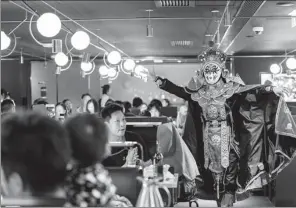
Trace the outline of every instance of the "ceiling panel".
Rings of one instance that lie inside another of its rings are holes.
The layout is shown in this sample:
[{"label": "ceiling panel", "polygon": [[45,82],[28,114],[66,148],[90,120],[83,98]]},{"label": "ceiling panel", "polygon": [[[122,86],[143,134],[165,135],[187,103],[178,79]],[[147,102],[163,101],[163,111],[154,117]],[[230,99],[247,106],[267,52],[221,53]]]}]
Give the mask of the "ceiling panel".
[{"label": "ceiling panel", "polygon": [[[264,5],[260,9],[248,22],[243,29],[242,29],[233,43],[229,48],[228,53],[245,54],[261,54],[284,53],[286,49],[288,51],[294,50],[296,47],[296,27],[292,28],[291,25],[291,18],[287,15],[296,8],[296,5],[289,7],[282,7],[276,5],[277,1],[265,1]],[[262,35],[255,35],[252,28],[257,26],[261,26],[264,27],[264,31]]]},{"label": "ceiling panel", "polygon": [[[226,1],[195,1],[195,7],[181,8],[156,8],[154,1],[47,1],[46,3],[52,6],[71,18],[76,20],[86,28],[118,47],[131,56],[196,56],[205,46],[207,42],[212,38],[205,37],[205,34],[214,33],[217,28],[217,20],[221,15],[226,5]],[[295,7],[280,7],[276,5],[277,1],[265,1],[264,5],[258,10],[254,17],[239,17],[242,18],[250,18],[246,25],[241,24],[241,30],[234,34],[230,33],[230,40],[234,39],[229,47],[229,42],[224,48],[229,48],[228,53],[271,53],[277,51],[291,50],[296,48],[296,27],[291,29],[291,23],[287,16]],[[25,13],[22,9],[11,3],[7,2],[2,2],[1,7],[2,28],[7,32],[14,28],[19,23],[14,21],[21,21],[25,18]],[[45,49],[35,43],[29,33],[27,22],[14,32],[20,38],[17,50],[21,48],[29,53],[41,56],[51,53],[51,49]],[[52,12],[53,10],[43,3],[36,1],[26,1],[27,6],[22,2],[14,2],[24,7],[29,8],[40,14],[47,12]],[[151,16],[151,24],[154,29],[154,38],[146,38],[146,26],[148,22],[146,9],[152,9]],[[252,26],[264,25],[264,32],[261,36],[249,38],[245,36],[253,35]],[[184,40],[193,41],[193,45],[184,47],[173,47],[170,42],[176,40]],[[236,15],[243,1],[230,1],[231,17]],[[68,21],[63,16],[59,15],[65,26],[74,32],[80,27]],[[33,32],[39,40],[45,42],[51,41],[39,35],[34,25]],[[89,47],[87,51],[92,53],[92,55],[96,55],[99,51],[93,47]],[[217,8],[220,11],[216,18],[210,11]],[[95,36],[91,36],[93,43],[99,45],[99,41]],[[64,39],[66,32],[61,32],[56,38],[60,38]],[[226,31],[226,27],[221,27],[221,36]],[[106,49],[110,50],[109,46],[101,42]]]}]

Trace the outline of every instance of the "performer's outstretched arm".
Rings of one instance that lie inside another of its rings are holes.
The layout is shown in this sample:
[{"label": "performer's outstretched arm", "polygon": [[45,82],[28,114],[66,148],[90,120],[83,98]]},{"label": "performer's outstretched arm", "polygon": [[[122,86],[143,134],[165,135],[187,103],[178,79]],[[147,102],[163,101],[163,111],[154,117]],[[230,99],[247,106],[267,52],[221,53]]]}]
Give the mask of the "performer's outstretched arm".
[{"label": "performer's outstretched arm", "polygon": [[283,87],[277,86],[276,87],[269,85],[262,85],[255,89],[257,89],[257,93],[255,94],[264,94],[273,93],[277,95],[278,96],[284,96],[285,94],[288,95],[291,93],[289,89]]},{"label": "performer's outstretched arm", "polygon": [[154,76],[154,80],[159,87],[159,88],[177,96],[184,99],[185,100],[190,100],[191,98],[190,93],[186,92],[185,88],[183,87],[178,86],[173,83],[167,79],[156,76],[155,78]]}]

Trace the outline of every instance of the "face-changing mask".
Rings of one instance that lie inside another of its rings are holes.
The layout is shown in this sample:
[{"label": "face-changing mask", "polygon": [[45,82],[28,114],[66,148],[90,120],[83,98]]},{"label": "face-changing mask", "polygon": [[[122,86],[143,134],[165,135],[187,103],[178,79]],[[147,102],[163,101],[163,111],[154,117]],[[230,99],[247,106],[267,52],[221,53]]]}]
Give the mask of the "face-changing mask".
[{"label": "face-changing mask", "polygon": [[219,80],[221,77],[222,71],[221,69],[217,64],[213,63],[208,63],[204,68],[204,75],[203,73],[206,82],[211,85],[216,84]]}]

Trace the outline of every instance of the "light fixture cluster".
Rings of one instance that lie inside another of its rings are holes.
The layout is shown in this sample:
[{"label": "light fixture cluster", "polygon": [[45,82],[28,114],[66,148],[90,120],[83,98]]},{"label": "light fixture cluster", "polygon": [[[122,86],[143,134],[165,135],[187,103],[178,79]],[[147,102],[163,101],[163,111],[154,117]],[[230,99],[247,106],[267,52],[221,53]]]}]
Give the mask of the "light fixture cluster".
[{"label": "light fixture cluster", "polygon": [[[59,34],[62,29],[62,23],[59,17],[54,13],[47,12],[39,16],[36,22],[37,30],[43,37],[52,38],[51,43],[43,43],[37,40],[32,31],[33,18],[38,14],[33,14],[30,19],[29,30],[32,37],[36,43],[46,48],[52,48],[53,55],[51,56],[55,62],[57,66],[56,74],[59,74],[63,71],[69,69],[72,63],[72,57],[75,56],[82,58],[80,66],[82,75],[83,77],[92,73],[96,67],[94,60],[99,54],[94,57],[95,58],[90,59],[90,54],[86,53],[82,55],[76,55],[72,53],[73,49],[80,51],[86,50],[91,44],[91,40],[86,28],[81,27],[82,29],[78,30],[74,33],[66,30],[67,34],[65,38],[66,52],[63,52],[62,46],[64,42],[60,39],[52,39]],[[104,51],[104,55],[103,59],[105,64],[99,67],[98,71],[102,79],[103,78],[107,78],[111,81],[117,78],[120,71],[125,73],[142,79],[147,81],[148,70],[144,67],[140,65],[136,66],[136,62],[131,58],[123,58],[122,56],[123,52],[118,49],[113,51],[109,52],[102,48],[95,47]],[[3,31],[1,31],[1,50],[7,50],[11,44],[11,37],[8,35]],[[72,48],[68,49],[67,40],[68,35],[72,35],[70,41]]]},{"label": "light fixture cluster", "polygon": [[[144,80],[147,80],[148,70],[144,67],[140,65],[136,66],[136,64],[134,60],[130,58],[123,60],[121,53],[115,50],[114,51],[108,52],[105,51],[103,59],[105,64],[99,67],[98,71],[102,79],[103,78],[108,78],[110,82],[118,77],[120,70],[126,74],[129,74]],[[70,54],[71,60],[70,66],[72,62],[71,50],[74,49],[81,51],[87,49],[90,44],[90,39],[89,34],[82,30],[77,30],[72,36],[70,41],[73,48],[68,51],[66,55],[62,50],[62,45],[61,41],[53,40],[52,47],[58,50],[53,50],[55,53],[54,60],[58,67],[59,68],[58,73],[62,71],[61,67],[64,67],[68,64],[69,60],[68,54]],[[39,33],[45,37],[52,38],[56,36],[60,31],[62,27],[61,21],[57,15],[52,13],[45,13],[38,18],[37,23],[37,28]],[[92,73],[95,69],[95,65],[94,58],[90,61],[90,54],[84,52],[80,66],[82,72],[82,76],[88,75]]]},{"label": "light fixture cluster", "polygon": [[102,79],[103,78],[108,78],[110,82],[111,81],[115,80],[118,76],[120,71],[121,71],[126,74],[142,79],[147,82],[148,75],[148,71],[146,68],[141,65],[136,65],[136,62],[132,59],[131,58],[123,59],[121,55],[118,51],[113,51],[109,53],[105,53],[103,58],[104,62],[104,65],[100,66],[98,71]]},{"label": "light fixture cluster", "polygon": [[[59,33],[62,28],[62,24],[60,18],[56,14],[50,13],[44,13],[38,18],[37,23],[37,29],[39,33],[43,36],[48,38],[52,38],[59,34]],[[72,49],[70,51],[74,48],[79,51],[83,51],[83,50],[87,49],[90,44],[90,37],[86,32],[82,30],[78,30],[72,35],[71,40]],[[69,51],[65,53],[60,49],[57,50],[53,49],[53,53],[55,53],[54,60],[58,67],[65,67],[68,63],[71,65],[73,61],[69,62],[69,55],[72,60],[71,53]],[[94,62],[89,60],[82,60],[81,65],[81,69],[84,74],[88,73],[93,70],[95,66]],[[62,42],[62,40],[57,41],[53,40],[51,47],[56,48],[61,48]],[[32,33],[31,34],[36,42],[39,43]],[[45,47],[47,45],[40,43]]]},{"label": "light fixture cluster", "polygon": [[[278,74],[282,73],[283,70],[282,63],[278,64],[279,63],[273,63],[272,65],[271,63],[270,70],[272,74]],[[288,70],[295,70],[296,68],[296,61],[295,57],[291,57],[286,59],[286,66]]]}]

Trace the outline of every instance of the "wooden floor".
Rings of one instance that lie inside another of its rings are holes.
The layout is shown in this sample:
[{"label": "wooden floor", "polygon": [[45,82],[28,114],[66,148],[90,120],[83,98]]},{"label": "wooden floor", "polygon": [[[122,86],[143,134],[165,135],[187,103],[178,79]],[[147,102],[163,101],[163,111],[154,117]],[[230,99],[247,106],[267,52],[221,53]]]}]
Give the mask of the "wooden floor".
[{"label": "wooden floor", "polygon": [[[253,196],[245,200],[238,202],[234,204],[234,207],[274,207],[274,206],[267,197],[259,196]],[[199,200],[198,199],[199,207],[217,207],[217,205],[215,201]],[[189,203],[187,202],[183,202],[175,205],[175,207],[189,207]],[[196,205],[191,205],[194,206]]]}]

